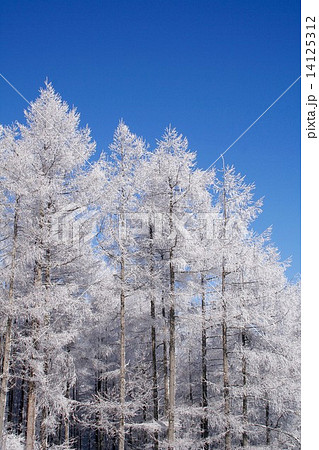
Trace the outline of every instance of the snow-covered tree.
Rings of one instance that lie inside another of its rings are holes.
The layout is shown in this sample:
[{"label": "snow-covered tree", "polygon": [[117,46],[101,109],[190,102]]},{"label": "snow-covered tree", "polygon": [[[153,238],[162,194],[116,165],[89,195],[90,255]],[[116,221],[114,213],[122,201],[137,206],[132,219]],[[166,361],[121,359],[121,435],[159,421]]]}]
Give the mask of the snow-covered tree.
[{"label": "snow-covered tree", "polygon": [[[70,404],[67,400],[66,391],[73,381],[72,364],[65,364],[68,359],[67,346],[74,341],[86,305],[81,296],[89,282],[92,264],[91,246],[82,242],[77,234],[71,235],[71,225],[75,229],[85,205],[85,196],[76,180],[89,176],[84,166],[94,149],[89,130],[79,128],[79,116],[75,109],[70,110],[67,104],[55,93],[51,84],[47,83],[40,96],[30,107],[26,114],[27,125],[18,125],[16,140],[12,150],[6,143],[4,148],[5,170],[4,176],[9,199],[15,205],[10,280],[8,289],[9,303],[14,302],[19,314],[19,321],[24,319],[18,331],[17,361],[24,366],[28,385],[27,422],[26,448],[34,449],[37,415],[41,417],[40,437],[42,448],[47,448],[48,434],[54,433],[59,415],[67,416]],[[19,251],[19,273],[13,286],[14,264],[16,252]],[[20,234],[21,249],[15,248]],[[11,150],[11,156],[6,155]]]},{"label": "snow-covered tree", "polygon": [[100,166],[103,174],[100,202],[101,222],[97,237],[98,247],[104,261],[108,262],[114,271],[113,283],[110,289],[113,296],[118,297],[118,304],[113,307],[119,310],[119,381],[118,404],[116,416],[118,423],[118,440],[119,449],[123,450],[125,443],[125,426],[127,403],[127,369],[126,346],[126,305],[128,297],[133,296],[138,288],[138,272],[135,238],[134,234],[131,230],[132,215],[138,211],[138,193],[135,178],[136,171],[145,153],[146,149],[143,140],[132,133],[122,120],[121,120],[115,132],[113,142],[110,146],[111,154],[109,161],[103,154],[100,162]]}]

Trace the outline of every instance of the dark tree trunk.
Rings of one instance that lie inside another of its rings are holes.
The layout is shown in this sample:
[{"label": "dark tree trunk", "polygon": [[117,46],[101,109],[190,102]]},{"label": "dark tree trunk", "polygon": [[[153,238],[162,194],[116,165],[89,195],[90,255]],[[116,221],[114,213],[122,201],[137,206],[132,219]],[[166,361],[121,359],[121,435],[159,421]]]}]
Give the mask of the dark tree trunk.
[{"label": "dark tree trunk", "polygon": [[[174,449],[175,433],[175,401],[176,379],[176,361],[175,348],[176,344],[175,339],[175,269],[173,263],[174,252],[173,249],[173,244],[171,244],[169,255],[169,276],[170,296],[169,319],[169,398],[168,421],[168,447],[170,450]],[[171,191],[170,209],[170,213],[169,217],[170,221],[170,234],[172,234],[173,228],[172,216],[173,212],[173,202],[172,200],[173,194]]]},{"label": "dark tree trunk", "polygon": [[[150,267],[151,289],[151,305],[150,303],[152,325],[151,328],[151,337],[152,369],[152,383],[153,405],[153,416],[155,421],[158,421],[159,415],[158,387],[157,361],[156,352],[156,330],[155,325],[156,315],[154,294],[153,292],[154,288],[153,284],[154,268],[153,241],[153,227],[151,223],[149,227],[150,249]],[[155,431],[154,436],[154,450],[158,450],[158,433],[159,432]]]},{"label": "dark tree trunk", "polygon": [[[6,407],[7,393],[9,377],[12,340],[12,318],[8,316],[7,320],[4,341],[2,364],[2,376],[0,398],[0,446],[2,446],[2,442],[4,425],[4,419]],[[16,198],[13,230],[13,243],[11,257],[11,271],[10,275],[8,299],[11,306],[14,296],[14,285],[15,275],[16,259],[17,247],[18,225],[18,219],[19,197]]]},{"label": "dark tree trunk", "polygon": [[[244,426],[244,428],[247,424],[248,407],[247,388],[247,364],[245,354],[244,354],[242,358],[242,371],[243,389],[242,410]],[[246,430],[244,429],[242,436],[242,447],[247,447],[248,445],[248,435]],[[242,334],[242,345],[243,349],[245,348],[247,340],[247,336],[245,331],[243,331]]]},{"label": "dark tree trunk", "polygon": [[265,413],[266,434],[266,445],[269,446],[270,444],[270,412],[269,401],[267,398],[266,402]]},{"label": "dark tree trunk", "polygon": [[209,447],[207,441],[209,435],[208,426],[207,408],[208,404],[207,379],[207,345],[206,322],[206,309],[205,286],[205,280],[204,275],[201,275],[201,292],[202,290],[201,299],[202,327],[202,333],[201,348],[202,352],[201,356],[202,370],[201,390],[202,398],[203,416],[201,420],[201,434],[204,446],[204,450],[208,450]]}]

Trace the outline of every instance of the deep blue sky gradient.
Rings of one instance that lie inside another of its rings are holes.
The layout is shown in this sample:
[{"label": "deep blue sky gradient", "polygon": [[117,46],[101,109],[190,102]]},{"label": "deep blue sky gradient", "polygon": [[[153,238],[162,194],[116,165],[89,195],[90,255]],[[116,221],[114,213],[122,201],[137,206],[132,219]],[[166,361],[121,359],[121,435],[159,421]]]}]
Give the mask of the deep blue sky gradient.
[{"label": "deep blue sky gradient", "polygon": [[[135,134],[142,135],[154,148],[156,139],[161,136],[169,122],[188,138],[191,149],[197,151],[199,167],[206,168],[300,75],[300,2],[295,0],[239,1],[174,0],[166,1],[137,0],[89,1],[77,0],[33,1],[2,0],[0,6],[0,38],[1,72],[28,100],[34,100],[47,76],[55,88],[69,104],[77,106],[84,126],[88,122],[99,151],[108,147],[119,119],[123,118]],[[246,175],[247,182],[256,182],[256,197],[265,196],[263,213],[255,223],[255,229],[260,232],[273,223],[273,240],[280,250],[283,259],[293,256],[293,263],[287,274],[291,278],[300,271],[300,80],[225,156],[226,163],[235,165],[236,170]],[[23,111],[28,105],[0,78],[0,123],[9,124],[16,120],[23,121]]]}]

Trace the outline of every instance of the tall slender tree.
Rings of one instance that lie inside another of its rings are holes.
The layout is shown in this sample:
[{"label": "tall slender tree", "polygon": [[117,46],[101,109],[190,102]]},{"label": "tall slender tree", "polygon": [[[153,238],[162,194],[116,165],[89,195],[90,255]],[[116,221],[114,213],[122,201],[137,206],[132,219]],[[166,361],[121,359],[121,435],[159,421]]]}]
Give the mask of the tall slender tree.
[{"label": "tall slender tree", "polygon": [[110,146],[111,154],[109,163],[104,163],[104,158],[101,159],[101,165],[104,169],[105,177],[102,214],[104,227],[101,228],[99,236],[99,244],[105,258],[109,260],[116,271],[119,281],[118,287],[120,324],[119,328],[120,340],[119,405],[119,422],[118,435],[119,449],[123,450],[125,445],[125,421],[126,399],[126,299],[133,287],[131,279],[132,275],[132,266],[135,254],[134,234],[130,233],[130,216],[135,213],[138,199],[135,178],[135,173],[146,150],[143,140],[132,133],[122,120],[121,120],[114,134],[114,140]]},{"label": "tall slender tree", "polygon": [[[15,180],[11,178],[11,191],[16,198],[15,203],[21,210],[19,224],[17,212],[15,216],[14,235],[16,241],[19,230],[24,244],[23,261],[19,260],[20,276],[23,269],[25,279],[21,280],[19,298],[20,314],[25,314],[26,322],[21,357],[29,368],[27,422],[27,434],[26,445],[28,450],[32,450],[35,446],[36,432],[37,402],[41,411],[41,446],[46,449],[49,429],[53,432],[56,415],[64,410],[64,387],[62,382],[54,385],[62,389],[54,399],[50,391],[54,378],[53,373],[57,376],[62,362],[66,344],[74,339],[74,334],[77,321],[70,319],[70,305],[80,304],[75,300],[85,285],[85,276],[82,281],[78,275],[85,266],[88,270],[90,258],[90,246],[87,244],[85,257],[76,236],[71,239],[65,236],[65,228],[70,227],[76,216],[76,211],[80,213],[85,195],[81,193],[77,179],[88,176],[81,168],[94,149],[89,130],[79,128],[79,116],[75,109],[69,110],[67,105],[54,90],[51,84],[47,83],[45,88],[40,90],[40,97],[32,104],[26,113],[27,125],[19,125],[17,130],[18,136],[14,154],[18,169],[23,166],[25,175],[20,174],[19,191],[15,190]],[[65,330],[61,333],[61,324],[58,318],[62,312]],[[13,289],[13,267],[9,295],[12,301]],[[14,243],[12,257],[14,262],[16,247]]]}]

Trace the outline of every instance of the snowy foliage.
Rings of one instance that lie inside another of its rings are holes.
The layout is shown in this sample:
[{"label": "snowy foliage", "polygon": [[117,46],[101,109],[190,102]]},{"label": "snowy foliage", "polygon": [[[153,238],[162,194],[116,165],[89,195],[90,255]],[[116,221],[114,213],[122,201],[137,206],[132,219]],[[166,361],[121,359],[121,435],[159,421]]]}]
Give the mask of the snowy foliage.
[{"label": "snowy foliage", "polygon": [[271,242],[271,228],[258,235],[253,229],[253,223],[262,210],[262,200],[254,200],[254,188],[232,166],[206,172],[196,168],[196,154],[189,149],[188,140],[169,125],[153,151],[120,120],[108,151],[89,161],[96,149],[88,127],[80,128],[80,114],[64,102],[47,82],[37,100],[25,111],[26,123],[0,128],[0,274],[1,278],[0,315],[1,384],[0,409],[0,437],[6,450],[65,449],[226,449],[300,449],[300,285],[287,280],[285,270],[290,261],[282,262],[278,251]]}]

